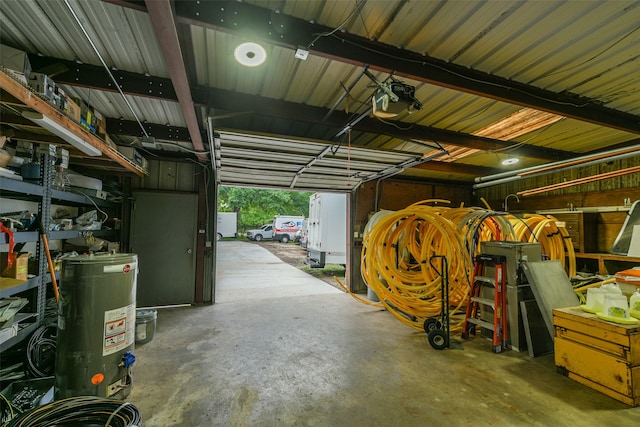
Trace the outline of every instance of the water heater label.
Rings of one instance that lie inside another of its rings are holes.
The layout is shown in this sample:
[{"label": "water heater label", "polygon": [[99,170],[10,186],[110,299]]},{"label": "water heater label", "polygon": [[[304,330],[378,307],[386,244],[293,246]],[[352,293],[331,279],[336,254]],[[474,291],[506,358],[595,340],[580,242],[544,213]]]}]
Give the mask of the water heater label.
[{"label": "water heater label", "polygon": [[131,304],[127,306],[111,310],[105,312],[103,344],[103,357],[112,354],[126,348],[134,343],[135,337],[135,304]]},{"label": "water heater label", "polygon": [[106,265],[102,268],[104,273],[123,273],[127,274],[128,273],[135,272],[137,268],[137,262],[133,262],[129,263],[113,265]]}]

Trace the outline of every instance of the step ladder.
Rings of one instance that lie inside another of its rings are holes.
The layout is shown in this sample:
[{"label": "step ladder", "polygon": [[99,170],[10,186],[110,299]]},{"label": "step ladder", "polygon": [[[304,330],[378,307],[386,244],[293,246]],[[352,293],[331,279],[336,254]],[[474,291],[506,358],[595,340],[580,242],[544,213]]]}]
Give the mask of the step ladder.
[{"label": "step ladder", "polygon": [[[509,348],[507,341],[507,317],[506,256],[481,254],[476,256],[471,288],[468,299],[465,320],[463,324],[462,339],[468,339],[470,334],[476,335],[476,326],[492,331],[492,351],[498,353]],[[483,313],[482,306],[493,316],[493,322],[480,318]],[[487,267],[493,267],[494,271],[493,277],[487,276]],[[488,298],[487,294],[493,294],[493,298]]]}]

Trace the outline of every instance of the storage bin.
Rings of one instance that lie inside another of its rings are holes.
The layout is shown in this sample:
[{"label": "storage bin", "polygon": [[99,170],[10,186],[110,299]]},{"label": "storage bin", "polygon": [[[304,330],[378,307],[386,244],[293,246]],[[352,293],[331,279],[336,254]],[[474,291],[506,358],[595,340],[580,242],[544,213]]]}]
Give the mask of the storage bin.
[{"label": "storage bin", "polygon": [[577,307],[554,309],[553,313],[555,337],[554,341],[555,363],[557,371],[575,381],[609,396],[630,406],[640,406],[640,323],[633,325],[624,325],[606,321],[599,318],[594,314],[584,312]]},{"label": "storage bin", "polygon": [[140,309],[136,310],[135,335],[135,344],[142,344],[150,342],[153,338],[155,334],[157,314],[157,310],[153,309]]}]

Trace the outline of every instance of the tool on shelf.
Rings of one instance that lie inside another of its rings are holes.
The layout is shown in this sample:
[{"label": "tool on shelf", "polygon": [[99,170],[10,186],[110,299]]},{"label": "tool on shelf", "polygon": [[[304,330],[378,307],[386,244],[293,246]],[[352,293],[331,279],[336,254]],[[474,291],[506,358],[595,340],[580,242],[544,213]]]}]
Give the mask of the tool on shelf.
[{"label": "tool on shelf", "polygon": [[41,221],[40,224],[40,228],[39,232],[43,243],[45,253],[47,258],[47,262],[52,282],[54,294],[57,302],[59,300],[59,294],[56,277],[55,276],[55,271],[54,266],[49,249],[47,237],[46,232]]},{"label": "tool on shelf", "polygon": [[11,267],[15,261],[14,246],[14,235],[13,231],[5,226],[3,222],[0,222],[0,232],[7,233],[9,240],[9,245],[7,259],[7,269]]}]

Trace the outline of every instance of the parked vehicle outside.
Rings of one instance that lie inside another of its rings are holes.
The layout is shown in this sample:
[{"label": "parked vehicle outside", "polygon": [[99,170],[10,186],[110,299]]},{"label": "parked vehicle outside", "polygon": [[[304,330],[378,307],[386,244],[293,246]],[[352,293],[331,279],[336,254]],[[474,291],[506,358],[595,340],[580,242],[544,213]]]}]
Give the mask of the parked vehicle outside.
[{"label": "parked vehicle outside", "polygon": [[294,240],[295,242],[299,243],[302,248],[306,248],[307,244],[308,232],[307,224],[309,219],[305,219],[303,222],[301,229],[297,231]]},{"label": "parked vehicle outside", "polygon": [[305,263],[314,268],[322,268],[327,264],[333,264],[346,265],[346,248],[347,234],[346,230],[347,212],[346,195],[334,193],[315,193],[310,198],[307,240],[307,255]]},{"label": "parked vehicle outside", "polygon": [[246,234],[249,240],[258,241],[258,242],[264,239],[273,239],[273,224],[264,224],[261,228],[248,230]]},{"label": "parked vehicle outside", "polygon": [[216,235],[218,241],[225,237],[237,237],[237,212],[218,212],[217,215],[217,237]]},{"label": "parked vehicle outside", "polygon": [[305,216],[295,216],[279,215],[274,217],[273,222],[273,239],[283,243],[287,243],[295,238],[297,231],[301,229]]}]

